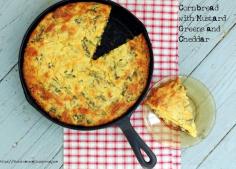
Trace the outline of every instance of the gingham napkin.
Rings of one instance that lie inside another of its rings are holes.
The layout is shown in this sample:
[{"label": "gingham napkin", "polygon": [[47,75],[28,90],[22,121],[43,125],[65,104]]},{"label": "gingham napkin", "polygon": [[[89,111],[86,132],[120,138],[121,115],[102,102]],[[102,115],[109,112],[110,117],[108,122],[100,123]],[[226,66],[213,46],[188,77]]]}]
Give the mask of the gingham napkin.
[{"label": "gingham napkin", "polygon": [[[142,168],[138,162],[129,144],[119,128],[117,127],[110,127],[110,128],[94,131],[77,131],[68,129],[64,129],[64,168],[67,169],[137,169]],[[176,0],[114,0],[128,9],[133,13],[145,24],[152,42],[154,54],[154,68],[153,83],[165,76],[178,74],[178,48],[177,44],[178,34],[178,1]],[[131,122],[135,129],[146,143],[150,146],[157,157],[157,162],[156,169],[179,169],[180,167],[181,152],[179,138],[178,134],[174,133],[170,130],[162,129],[158,131],[159,139],[155,141],[148,132],[144,124],[143,115],[143,107],[140,106],[132,115]]]}]

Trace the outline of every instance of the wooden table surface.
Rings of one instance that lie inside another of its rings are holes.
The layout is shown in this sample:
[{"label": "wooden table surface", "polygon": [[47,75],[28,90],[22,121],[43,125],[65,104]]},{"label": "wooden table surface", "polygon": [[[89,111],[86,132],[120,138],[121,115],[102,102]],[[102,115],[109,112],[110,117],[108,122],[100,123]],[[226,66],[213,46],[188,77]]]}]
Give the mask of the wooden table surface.
[{"label": "wooden table surface", "polygon": [[[45,163],[39,164],[4,164],[0,163],[0,169],[6,169],[10,168],[21,169],[33,169],[37,168],[54,169],[63,168],[63,129],[44,118],[26,102],[20,83],[17,62],[19,49],[23,35],[30,24],[39,13],[50,5],[59,0],[0,0],[0,160],[54,160],[59,162],[52,164]],[[216,12],[216,15],[226,14],[228,18],[226,22],[215,23],[207,22],[180,22],[184,25],[199,26],[220,24],[222,28],[221,32],[207,34],[212,39],[207,43],[179,43],[179,54],[180,74],[190,75],[202,81],[211,91],[215,99],[217,111],[215,125],[211,133],[204,141],[193,147],[182,150],[182,169],[236,169],[236,86],[236,1],[226,0],[181,0],[181,3],[188,5],[197,4],[211,5],[217,3],[220,5],[220,11]],[[182,33],[188,37],[199,33]],[[200,35],[205,35],[205,32]],[[185,14],[180,12],[181,15]]]}]

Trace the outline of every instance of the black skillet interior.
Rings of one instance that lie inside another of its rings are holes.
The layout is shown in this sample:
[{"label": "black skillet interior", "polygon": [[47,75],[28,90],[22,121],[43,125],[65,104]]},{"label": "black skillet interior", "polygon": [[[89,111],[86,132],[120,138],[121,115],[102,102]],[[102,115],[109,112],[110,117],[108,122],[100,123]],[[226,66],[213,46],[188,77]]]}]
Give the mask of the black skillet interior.
[{"label": "black skillet interior", "polygon": [[[44,116],[53,122],[61,126],[72,129],[79,130],[94,130],[104,128],[115,125],[118,125],[126,136],[133,150],[136,155],[138,160],[143,167],[148,168],[153,168],[156,163],[156,157],[150,149],[142,140],[138,135],[133,128],[130,123],[130,117],[132,113],[138,106],[145,97],[149,86],[151,81],[153,70],[153,55],[151,43],[147,32],[144,25],[132,14],[128,10],[113,2],[109,0],[65,0],[57,3],[51,6],[44,11],[36,18],[27,31],[23,39],[20,51],[19,58],[19,71],[21,82],[27,101]],[[146,86],[141,95],[134,105],[123,115],[119,118],[106,124],[98,126],[91,127],[77,126],[64,123],[54,118],[53,118],[38,105],[30,94],[26,86],[23,75],[23,70],[24,50],[27,44],[29,37],[31,33],[46,14],[53,11],[57,8],[61,6],[65,5],[72,2],[97,2],[107,4],[113,7],[112,9],[108,24],[103,35],[101,44],[98,48],[95,55],[97,57],[119,46],[127,41],[127,39],[131,39],[136,36],[142,33],[144,35],[148,45],[149,49],[150,56],[149,73]],[[146,161],[141,153],[141,149],[147,154],[149,158],[149,162]]]},{"label": "black skillet interior", "polygon": [[115,48],[123,44],[128,40],[126,39],[131,39],[140,34],[144,32],[143,29],[143,25],[138,24],[136,19],[134,19],[132,15],[129,15],[129,12],[125,10],[120,10],[122,9],[118,6],[112,8],[111,12],[110,17],[105,30],[103,34],[102,39],[100,46],[98,46],[94,55],[94,59],[99,58],[97,57],[101,56]]}]

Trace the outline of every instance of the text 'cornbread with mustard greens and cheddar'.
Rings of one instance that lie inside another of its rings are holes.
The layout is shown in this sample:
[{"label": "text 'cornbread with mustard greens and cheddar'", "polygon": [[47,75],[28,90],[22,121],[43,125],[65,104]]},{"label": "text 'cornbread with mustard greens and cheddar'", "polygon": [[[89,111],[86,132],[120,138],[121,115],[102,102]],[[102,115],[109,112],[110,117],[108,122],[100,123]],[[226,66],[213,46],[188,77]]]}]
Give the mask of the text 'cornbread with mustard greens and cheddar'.
[{"label": "text 'cornbread with mustard greens and cheddar'", "polygon": [[144,36],[141,34],[96,60],[92,59],[94,53],[101,40],[102,35],[109,19],[111,7],[108,5],[92,2],[76,2],[58,8],[54,11],[46,15],[37,26],[31,35],[25,49],[23,67],[24,79],[28,89],[39,106],[51,116],[65,123],[69,124],[85,126],[95,126],[107,123],[119,117],[129,109],[137,100],[146,86],[149,69],[149,50]]}]

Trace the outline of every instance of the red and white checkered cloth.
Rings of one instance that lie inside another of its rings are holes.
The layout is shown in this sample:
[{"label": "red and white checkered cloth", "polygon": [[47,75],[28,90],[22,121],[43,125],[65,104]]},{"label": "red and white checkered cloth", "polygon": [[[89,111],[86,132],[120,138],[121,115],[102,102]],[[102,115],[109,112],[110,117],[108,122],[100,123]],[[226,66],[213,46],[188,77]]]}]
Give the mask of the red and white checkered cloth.
[{"label": "red and white checkered cloth", "polygon": [[[142,168],[138,162],[129,144],[119,128],[117,127],[110,127],[110,128],[94,131],[77,131],[68,129],[64,129],[64,168],[67,169],[137,169]],[[159,81],[161,77],[178,74],[178,41],[177,43],[178,35],[178,0],[114,0],[128,9],[133,13],[145,24],[152,42],[154,54],[154,69],[153,82]],[[161,140],[154,140],[145,128],[142,111],[142,106],[140,106],[133,114],[131,118],[131,122],[135,129],[140,135],[143,140],[150,146],[157,157],[157,162],[156,169],[180,169],[181,154],[179,138],[176,134],[169,132],[158,133],[163,140],[175,143],[176,144],[167,144]]]}]

